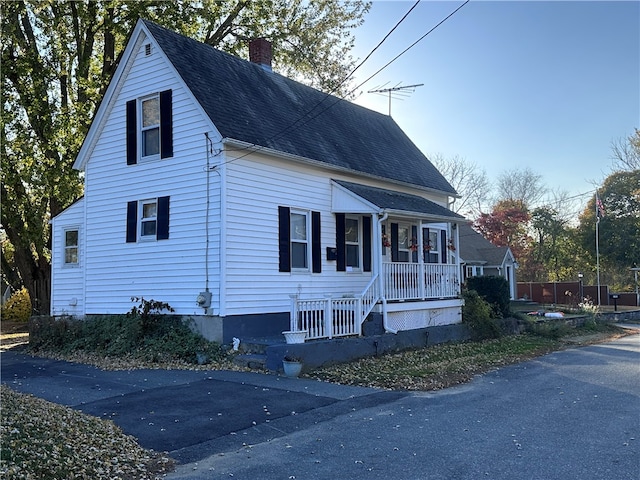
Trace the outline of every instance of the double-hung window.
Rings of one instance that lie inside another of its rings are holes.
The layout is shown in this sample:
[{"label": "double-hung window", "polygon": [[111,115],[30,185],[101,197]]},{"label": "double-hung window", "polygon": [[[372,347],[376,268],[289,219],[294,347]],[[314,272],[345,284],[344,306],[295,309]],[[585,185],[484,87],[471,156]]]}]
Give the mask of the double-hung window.
[{"label": "double-hung window", "polygon": [[279,272],[306,272],[321,273],[321,266],[322,262],[321,253],[320,218],[320,212],[295,209],[281,205],[278,209],[278,238]]},{"label": "double-hung window", "polygon": [[158,240],[164,240],[169,239],[169,221],[170,199],[169,195],[150,199],[129,201],[127,205],[126,232],[126,243],[135,243],[139,241]]},{"label": "double-hung window", "polygon": [[140,211],[141,215],[140,220],[140,234],[142,239],[149,238],[155,239],[157,227],[157,199],[140,202]]},{"label": "double-hung window", "polygon": [[335,251],[336,271],[355,272],[370,272],[372,268],[372,221],[371,216],[360,216],[348,215],[344,213],[335,213],[336,227],[336,247]]},{"label": "double-hung window", "polygon": [[309,244],[308,240],[309,236],[308,232],[309,228],[308,213],[300,213],[292,211],[290,215],[291,247],[291,269],[308,269],[309,265]]},{"label": "double-hung window", "polygon": [[160,107],[159,94],[154,96],[142,99],[140,112],[141,116],[140,120],[141,130],[141,158],[158,156],[160,152]]},{"label": "double-hung window", "polygon": [[126,143],[127,165],[134,165],[141,161],[145,161],[173,157],[173,117],[172,90],[166,90],[160,92],[127,101],[126,106]]},{"label": "double-hung window", "polygon": [[345,220],[345,236],[346,258],[346,267],[353,269],[360,269],[360,254],[361,250],[360,239],[360,223],[358,218],[346,217]]},{"label": "double-hung window", "polygon": [[64,265],[78,265],[79,230],[75,229],[69,229],[64,232],[65,237],[64,252]]}]

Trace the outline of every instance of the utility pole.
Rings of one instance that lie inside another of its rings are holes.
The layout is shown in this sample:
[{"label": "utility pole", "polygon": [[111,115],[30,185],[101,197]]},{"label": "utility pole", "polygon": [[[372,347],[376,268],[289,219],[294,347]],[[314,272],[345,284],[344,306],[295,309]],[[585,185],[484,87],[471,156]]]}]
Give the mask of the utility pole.
[{"label": "utility pole", "polygon": [[388,113],[391,117],[391,102],[392,96],[397,99],[401,99],[401,97],[408,97],[409,93],[413,93],[416,87],[422,86],[425,84],[415,84],[406,86],[398,85],[394,87],[386,88],[380,88],[373,90],[368,91],[368,93],[387,94],[388,96]]}]

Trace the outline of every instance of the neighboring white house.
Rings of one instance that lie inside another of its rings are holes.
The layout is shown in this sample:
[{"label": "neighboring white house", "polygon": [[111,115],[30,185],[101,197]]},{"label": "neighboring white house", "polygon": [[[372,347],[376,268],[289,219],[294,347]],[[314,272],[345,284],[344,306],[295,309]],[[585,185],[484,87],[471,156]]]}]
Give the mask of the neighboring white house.
[{"label": "neighboring white house", "polygon": [[262,40],[252,44],[251,54],[263,64],[248,62],[143,20],[136,26],[73,167],[84,172],[85,196],[53,219],[52,315],[122,314],[132,308],[131,296],[168,302],[178,314],[193,317],[205,337],[227,342],[233,337],[274,335],[288,329],[307,329],[309,339],[361,334],[362,323],[373,314],[381,317],[388,332],[461,322],[461,309],[457,225],[466,221],[446,207],[457,193],[389,116],[379,114],[283,77],[270,69],[270,44]]},{"label": "neighboring white house", "polygon": [[462,224],[460,228],[459,238],[460,242],[460,259],[462,267],[462,273],[463,281],[470,277],[477,276],[502,276],[508,281],[510,294],[512,300],[517,297],[517,287],[516,272],[518,265],[516,260],[510,248],[506,246],[495,246],[472,228],[469,224]]}]

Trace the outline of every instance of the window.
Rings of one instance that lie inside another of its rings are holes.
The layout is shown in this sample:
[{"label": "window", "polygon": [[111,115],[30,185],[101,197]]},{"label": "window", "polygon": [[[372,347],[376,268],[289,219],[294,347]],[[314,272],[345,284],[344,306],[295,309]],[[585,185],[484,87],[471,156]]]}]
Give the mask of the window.
[{"label": "window", "polygon": [[370,272],[372,268],[372,220],[371,216],[348,216],[343,213],[335,213],[336,227],[336,271],[351,271]]},{"label": "window", "polygon": [[321,264],[320,213],[313,211],[294,210],[285,206],[278,206],[278,238],[279,272],[304,271],[309,271],[310,268],[313,273],[321,273]]},{"label": "window", "polygon": [[141,217],[140,221],[141,223],[140,227],[141,237],[151,237],[155,238],[156,234],[157,214],[157,204],[156,199],[152,201],[144,201],[140,203],[141,209]]},{"label": "window", "polygon": [[173,157],[172,90],[167,90],[137,99],[129,100],[126,104],[126,143],[127,165],[135,165],[141,159],[148,160]]},{"label": "window", "polygon": [[154,156],[160,154],[160,107],[159,96],[157,95],[141,100],[141,131],[142,149],[141,156],[144,157]]},{"label": "window", "polygon": [[360,269],[360,235],[359,220],[356,218],[345,218],[345,232],[346,254],[346,265],[348,267]]},{"label": "window", "polygon": [[126,243],[135,243],[140,240],[165,240],[169,238],[169,222],[170,196],[165,196],[154,199],[148,199],[140,201],[135,200],[128,202],[127,207],[126,232]]},{"label": "window", "polygon": [[308,226],[307,214],[295,213],[291,212],[290,219],[291,224],[290,228],[291,234],[291,267],[294,269],[308,269],[308,236],[307,232]]},{"label": "window", "polygon": [[64,232],[65,236],[64,259],[64,263],[67,265],[78,265],[78,258],[79,232],[76,228],[72,230],[67,230]]}]

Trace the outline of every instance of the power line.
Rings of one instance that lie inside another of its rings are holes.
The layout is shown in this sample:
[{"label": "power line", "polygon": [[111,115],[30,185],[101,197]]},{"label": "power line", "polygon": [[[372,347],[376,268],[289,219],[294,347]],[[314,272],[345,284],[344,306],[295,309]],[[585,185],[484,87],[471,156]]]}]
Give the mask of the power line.
[{"label": "power line", "polygon": [[[324,98],[311,108],[305,112],[295,121],[268,139],[266,142],[279,138],[305,119],[309,115],[327,100],[346,82],[352,77],[355,73],[391,35],[404,21],[420,2],[420,0],[417,0],[413,5],[394,26],[382,39],[351,72],[332,89],[326,94]],[[243,158],[251,153],[254,153],[266,147],[253,144],[256,146],[248,146],[235,151],[251,150],[245,155],[231,159],[221,165],[227,164],[233,161]],[[304,125],[318,116],[318,115],[312,117],[306,122],[301,125]],[[323,109],[320,114],[327,110]],[[353,90],[348,93],[349,94],[353,93]]]},{"label": "power line", "polygon": [[[354,92],[394,62],[426,37],[466,5],[471,0],[467,0],[459,6],[412,44],[373,74],[350,91],[348,95]],[[316,118],[343,99],[338,96],[333,102],[313,116],[305,120],[301,125],[302,126],[308,123]],[[259,151],[265,147],[257,145],[256,147],[247,147],[236,151],[240,151],[251,148],[252,150],[241,156],[233,158],[220,165],[224,165],[236,160],[242,159],[252,153]],[[420,1],[418,0],[396,25],[375,48],[374,51],[387,39],[389,35],[406,17],[417,5]],[[300,122],[304,120],[303,116],[290,126],[284,129],[278,134],[273,136],[268,140],[273,140]],[[311,109],[306,115],[317,108],[321,104],[331,96],[328,93],[325,98]],[[363,61],[354,71],[365,62]],[[371,56],[370,53],[365,60]]]}]

